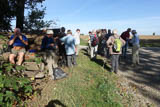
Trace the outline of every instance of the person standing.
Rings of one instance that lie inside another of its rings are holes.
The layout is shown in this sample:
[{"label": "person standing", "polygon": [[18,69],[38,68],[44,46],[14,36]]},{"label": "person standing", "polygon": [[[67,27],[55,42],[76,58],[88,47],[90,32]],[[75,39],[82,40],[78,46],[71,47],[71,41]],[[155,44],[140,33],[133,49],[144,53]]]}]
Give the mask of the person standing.
[{"label": "person standing", "polygon": [[70,30],[67,31],[67,36],[64,36],[64,37],[60,39],[63,43],[64,41],[65,47],[65,49],[67,57],[67,63],[68,67],[72,67],[72,66],[77,64],[76,61],[76,54],[75,56],[76,51],[75,47],[76,41],[74,37],[72,35],[72,31]]},{"label": "person standing", "polygon": [[121,34],[121,37],[124,41],[125,39],[126,44],[122,47],[122,54],[125,59],[126,57],[127,51],[129,39],[130,37],[131,28],[128,28],[127,31],[126,31]]},{"label": "person standing", "polygon": [[46,34],[42,40],[41,51],[44,52],[44,59],[46,60],[48,69],[49,70],[49,74],[48,74],[53,81],[54,79],[54,74],[53,76],[54,71],[55,70],[53,69],[58,67],[57,63],[58,61],[58,57],[55,52],[55,51],[57,48],[57,46],[53,38],[53,36],[54,32],[52,30],[48,30],[47,29]]},{"label": "person standing", "polygon": [[76,48],[77,52],[76,50],[76,54],[78,57],[79,51],[80,39],[80,29],[77,29],[75,34],[74,35]]},{"label": "person standing", "polygon": [[60,58],[62,62],[62,65],[67,66],[67,60],[66,56],[65,45],[60,39],[66,36],[65,29],[65,27],[62,27],[60,31],[58,42],[59,52]]},{"label": "person standing", "polygon": [[[112,37],[112,33],[111,29],[108,29],[108,31],[106,35],[105,36],[106,42],[108,40],[111,35]],[[106,48],[106,58],[109,58],[110,56],[109,52],[109,48],[107,44],[105,45],[107,45]]]},{"label": "person standing", "polygon": [[139,65],[139,55],[140,43],[139,36],[136,31],[137,30],[132,30],[133,37],[132,38],[131,42],[133,46],[132,49],[132,61],[133,65],[132,63],[133,66]]},{"label": "person standing", "polygon": [[[109,48],[109,52],[110,52],[112,58],[111,61],[112,65],[111,63],[111,72],[113,72],[118,73],[119,65],[119,55],[120,57],[122,47],[125,43],[125,41],[117,34],[118,32],[115,28],[113,31],[113,36],[110,36],[108,40],[107,39],[107,44]],[[114,49],[114,48],[116,44],[116,47],[120,48],[118,50]],[[117,40],[117,44],[116,42]]]},{"label": "person standing", "polygon": [[88,55],[90,55],[91,49],[91,38],[92,32],[90,31],[87,33],[89,34],[88,37],[88,48],[87,49]]},{"label": "person standing", "polygon": [[93,29],[92,34],[90,37],[91,45],[90,57],[91,59],[95,58],[95,60],[97,55],[98,49],[98,44],[99,42],[98,37],[95,29],[94,31]]},{"label": "person standing", "polygon": [[21,65],[23,61],[23,58],[25,54],[26,50],[25,49],[28,44],[28,40],[25,35],[23,35],[21,34],[21,30],[19,28],[15,28],[14,33],[11,37],[9,41],[9,45],[14,47],[12,48],[11,53],[9,57],[9,61],[13,64],[15,64],[15,58],[18,54],[18,57],[19,55],[17,65]]}]

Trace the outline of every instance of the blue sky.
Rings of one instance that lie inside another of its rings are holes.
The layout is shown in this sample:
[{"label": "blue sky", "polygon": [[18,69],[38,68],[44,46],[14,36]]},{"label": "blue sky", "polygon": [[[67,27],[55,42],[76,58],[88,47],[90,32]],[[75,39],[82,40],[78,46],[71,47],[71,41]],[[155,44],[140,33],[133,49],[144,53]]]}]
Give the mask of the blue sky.
[{"label": "blue sky", "polygon": [[137,30],[139,34],[151,34],[156,31],[156,34],[160,34],[160,8],[159,3],[160,5],[160,0],[47,0],[44,2],[44,6],[46,6],[46,13],[45,20],[49,20],[53,19],[58,21],[57,22],[59,27],[63,26],[74,31],[78,28],[80,28],[82,33],[86,34],[89,30],[103,28],[107,28],[114,29],[114,28],[118,29],[119,33],[120,33],[130,27]]}]

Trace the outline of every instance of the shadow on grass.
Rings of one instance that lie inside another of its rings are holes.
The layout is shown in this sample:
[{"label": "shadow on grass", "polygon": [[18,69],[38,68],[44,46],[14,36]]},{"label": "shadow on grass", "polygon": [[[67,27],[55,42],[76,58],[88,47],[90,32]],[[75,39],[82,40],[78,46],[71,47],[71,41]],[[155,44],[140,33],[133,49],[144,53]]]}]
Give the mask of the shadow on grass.
[{"label": "shadow on grass", "polygon": [[[92,59],[91,61],[95,62],[96,63],[105,69],[105,70],[110,71],[111,68],[108,66],[107,67],[106,61],[105,61],[102,59]],[[82,53],[86,56],[90,58],[90,55],[89,55],[87,50],[86,49],[82,49]]]},{"label": "shadow on grass", "polygon": [[44,107],[57,107],[57,105],[61,107],[68,107],[62,103],[58,100],[52,100],[48,103],[49,104]]},{"label": "shadow on grass", "polygon": [[105,60],[99,59],[92,59],[91,61],[95,62],[96,63],[105,69],[105,70],[110,71],[112,69],[108,66],[107,65],[104,61]]}]

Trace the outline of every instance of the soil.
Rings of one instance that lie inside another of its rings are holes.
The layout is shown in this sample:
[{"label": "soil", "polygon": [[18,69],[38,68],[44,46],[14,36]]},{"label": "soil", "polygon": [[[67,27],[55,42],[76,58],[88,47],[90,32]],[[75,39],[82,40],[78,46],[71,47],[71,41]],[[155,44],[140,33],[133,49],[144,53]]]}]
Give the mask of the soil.
[{"label": "soil", "polygon": [[[156,47],[153,47],[149,48],[141,48],[140,51],[140,64],[137,66],[133,67],[131,66],[132,62],[131,58],[131,50],[129,49],[128,55],[126,59],[122,59],[121,57],[120,64],[120,68],[119,77],[121,78],[122,84],[127,84],[128,87],[131,87],[136,90],[134,94],[134,95],[136,99],[135,106],[138,107],[144,106],[142,107],[150,106],[154,106],[159,107],[160,105],[160,85],[160,53],[160,48]],[[142,103],[139,103],[140,102]]]}]

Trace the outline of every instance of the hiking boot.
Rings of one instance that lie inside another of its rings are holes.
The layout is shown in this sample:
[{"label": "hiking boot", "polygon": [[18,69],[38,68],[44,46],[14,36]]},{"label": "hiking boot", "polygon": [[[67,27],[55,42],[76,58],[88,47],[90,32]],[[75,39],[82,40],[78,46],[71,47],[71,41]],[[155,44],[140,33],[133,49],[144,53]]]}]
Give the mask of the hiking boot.
[{"label": "hiking boot", "polygon": [[114,71],[115,74],[118,74],[118,71]]},{"label": "hiking boot", "polygon": [[113,73],[113,70],[108,71],[112,73]]}]

